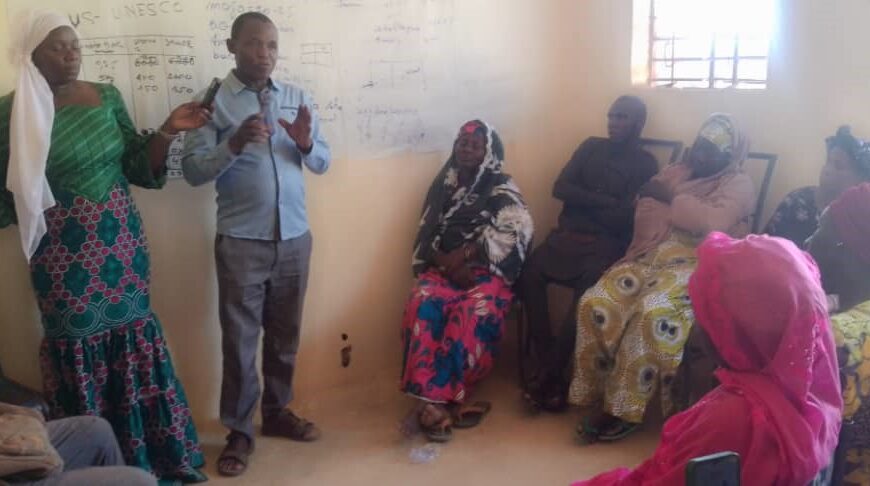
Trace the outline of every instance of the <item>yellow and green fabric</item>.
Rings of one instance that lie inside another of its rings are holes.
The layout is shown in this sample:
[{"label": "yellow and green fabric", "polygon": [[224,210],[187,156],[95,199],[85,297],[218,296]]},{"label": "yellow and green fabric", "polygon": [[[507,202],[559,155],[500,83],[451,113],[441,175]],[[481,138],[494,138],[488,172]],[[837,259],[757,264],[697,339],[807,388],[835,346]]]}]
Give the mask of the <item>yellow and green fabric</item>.
[{"label": "yellow and green fabric", "polygon": [[870,485],[870,302],[866,302],[845,312],[831,316],[838,353],[843,391],[844,407],[843,425],[840,441],[845,450],[843,473],[844,484]]}]

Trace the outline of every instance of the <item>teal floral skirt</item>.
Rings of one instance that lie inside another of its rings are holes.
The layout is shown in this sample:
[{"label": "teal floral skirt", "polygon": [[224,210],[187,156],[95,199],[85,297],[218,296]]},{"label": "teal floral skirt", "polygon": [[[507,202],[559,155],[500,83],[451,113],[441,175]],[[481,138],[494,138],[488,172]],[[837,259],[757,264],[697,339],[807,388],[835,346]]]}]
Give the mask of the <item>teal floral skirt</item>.
[{"label": "teal floral skirt", "polygon": [[31,273],[46,333],[40,353],[45,391],[53,418],[81,415],[97,415],[105,418],[112,424],[127,463],[151,472],[161,479],[197,482],[207,479],[198,469],[205,463],[182,385],[176,376],[160,324],[150,307],[150,259],[139,213],[130,196],[126,182],[119,182],[105,202],[97,203],[79,196],[56,194],[58,204],[45,212],[48,231],[31,262]]}]

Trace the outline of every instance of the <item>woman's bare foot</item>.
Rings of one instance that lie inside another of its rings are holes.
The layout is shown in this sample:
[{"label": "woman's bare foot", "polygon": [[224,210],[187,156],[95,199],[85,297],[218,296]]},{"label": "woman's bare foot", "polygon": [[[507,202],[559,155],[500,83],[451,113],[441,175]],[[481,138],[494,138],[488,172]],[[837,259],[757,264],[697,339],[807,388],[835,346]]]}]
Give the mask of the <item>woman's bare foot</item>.
[{"label": "woman's bare foot", "polygon": [[447,407],[442,404],[418,401],[416,405],[410,410],[400,422],[399,426],[399,430],[405,437],[409,438],[425,430],[435,428],[445,428],[445,422],[450,420],[451,414]]},{"label": "woman's bare foot", "polygon": [[450,417],[450,414],[444,404],[430,403],[424,403],[419,414],[419,425],[424,428],[429,428],[437,425],[444,421],[445,419]]},{"label": "woman's bare foot", "polygon": [[425,407],[426,403],[421,401],[418,401],[405,416],[400,422],[399,427],[399,432],[407,438],[413,437],[421,431],[420,421],[420,417],[424,407]]},{"label": "woman's bare foot", "polygon": [[452,416],[448,409],[444,404],[430,403],[425,403],[419,415],[419,426],[429,440],[436,442],[449,442],[452,438]]}]

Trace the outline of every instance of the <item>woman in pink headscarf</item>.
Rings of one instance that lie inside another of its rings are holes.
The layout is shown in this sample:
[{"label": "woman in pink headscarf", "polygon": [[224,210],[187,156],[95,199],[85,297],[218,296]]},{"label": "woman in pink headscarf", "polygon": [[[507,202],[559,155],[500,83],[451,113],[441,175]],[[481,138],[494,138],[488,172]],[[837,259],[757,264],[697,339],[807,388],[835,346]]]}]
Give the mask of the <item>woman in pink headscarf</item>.
[{"label": "woman in pink headscarf", "polygon": [[844,402],[843,425],[839,440],[838,466],[834,472],[834,484],[870,485],[870,278],[870,190],[870,182],[849,188],[822,213],[817,231],[807,241],[808,250],[818,263],[824,288],[828,295],[829,309],[839,360]]},{"label": "woman in pink headscarf", "polygon": [[842,404],[836,354],[818,269],[810,257],[786,240],[764,236],[736,240],[715,232],[698,249],[698,267],[690,279],[689,291],[698,324],[705,334],[720,367],[716,374],[721,384],[690,409],[673,417],[665,424],[660,444],[652,457],[634,470],[618,469],[574,486],[623,485],[684,485],[686,464],[693,458],[724,451],[735,451],[741,456],[743,485],[806,485],[830,463],[837,442]]}]

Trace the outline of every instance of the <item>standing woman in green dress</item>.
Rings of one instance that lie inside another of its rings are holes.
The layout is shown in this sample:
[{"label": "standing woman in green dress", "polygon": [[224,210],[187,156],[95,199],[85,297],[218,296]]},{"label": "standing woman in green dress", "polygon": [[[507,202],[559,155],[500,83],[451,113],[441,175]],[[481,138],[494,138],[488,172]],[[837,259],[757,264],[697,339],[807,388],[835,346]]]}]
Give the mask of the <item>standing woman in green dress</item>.
[{"label": "standing woman in green dress", "polygon": [[179,132],[203,126],[211,114],[192,102],[175,109],[155,136],[138,135],[115,86],[78,81],[81,59],[78,37],[66,16],[53,13],[31,14],[18,24],[23,33],[13,40],[13,61],[19,69],[16,91],[0,99],[0,182],[0,228],[17,223],[45,328],[40,354],[45,394],[54,418],[85,414],[102,416],[112,424],[128,463],[148,470],[160,478],[193,482],[207,479],[197,469],[203,465],[203,457],[182,385],[175,374],[161,326],[150,308],[150,257],[140,215],[130,195],[129,184],[158,189],[165,183],[165,159],[170,142]]}]

